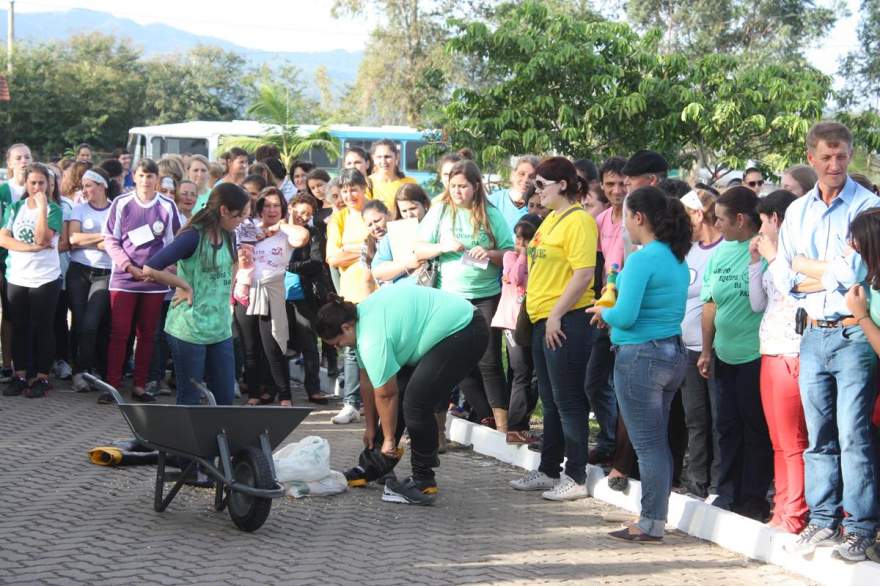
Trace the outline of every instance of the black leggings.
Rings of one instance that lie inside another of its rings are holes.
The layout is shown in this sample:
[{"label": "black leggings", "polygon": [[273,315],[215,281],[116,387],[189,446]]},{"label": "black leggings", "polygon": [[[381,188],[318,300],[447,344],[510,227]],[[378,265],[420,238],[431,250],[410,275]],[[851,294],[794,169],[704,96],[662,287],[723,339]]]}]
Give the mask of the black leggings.
[{"label": "black leggings", "polygon": [[[501,330],[493,327],[488,334],[488,342],[482,353],[478,364],[461,380],[460,387],[470,405],[480,419],[493,417],[492,408],[508,409],[510,397],[502,369],[501,350]],[[481,315],[485,323],[491,323],[498,306],[500,295],[470,300],[474,307]]]},{"label": "black leggings", "polygon": [[320,362],[317,343],[317,338],[305,316],[298,311],[293,302],[286,303],[290,340],[294,341],[295,347],[302,353],[304,374],[304,386],[308,396],[321,395],[320,380]]},{"label": "black leggings", "polygon": [[61,288],[61,280],[56,280],[34,288],[8,284],[8,295],[13,325],[13,360],[16,371],[28,371],[28,375],[39,374],[49,374],[54,358],[55,350],[55,340],[53,324],[57,302]]},{"label": "black leggings", "polygon": [[78,338],[75,365],[75,372],[82,372],[95,369],[102,374],[105,370],[107,346],[109,338],[110,314],[109,287],[110,269],[93,268],[76,262],[71,262],[67,275],[68,294],[73,317],[73,330]]},{"label": "black leggings", "polygon": [[[479,312],[475,311],[472,320],[466,327],[442,340],[429,350],[415,366],[404,366],[397,374],[399,412],[396,430],[396,437],[398,444],[405,428],[409,431],[412,471],[416,480],[430,480],[434,478],[433,468],[437,467],[438,432],[435,414],[440,406],[445,406],[454,386],[475,368],[489,338],[490,328]],[[360,460],[369,480],[376,480],[392,469],[397,462],[389,458],[377,458],[366,449]],[[378,424],[374,443],[376,452],[380,449],[383,442],[382,426]],[[387,464],[387,468],[381,469],[383,461]],[[371,462],[376,463],[372,466],[363,465]]]},{"label": "black leggings", "polygon": [[249,398],[254,399],[261,397],[261,384],[268,379],[272,384],[271,396],[277,395],[279,400],[291,400],[289,373],[284,353],[286,349],[282,350],[272,335],[272,322],[270,316],[255,316],[247,315],[247,308],[235,302],[234,309],[235,320],[238,324],[245,360],[245,377]]}]

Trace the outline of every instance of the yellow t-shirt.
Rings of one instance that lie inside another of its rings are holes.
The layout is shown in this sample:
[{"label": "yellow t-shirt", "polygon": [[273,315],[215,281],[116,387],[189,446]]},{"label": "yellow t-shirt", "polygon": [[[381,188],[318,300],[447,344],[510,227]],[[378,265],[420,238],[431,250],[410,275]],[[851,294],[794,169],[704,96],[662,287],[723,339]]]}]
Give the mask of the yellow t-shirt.
[{"label": "yellow t-shirt", "polygon": [[400,187],[405,184],[410,183],[417,183],[416,180],[410,177],[405,177],[389,182],[376,180],[371,178],[371,188],[367,188],[366,195],[367,199],[377,199],[381,201],[385,204],[389,211],[393,213],[395,208],[395,197]]},{"label": "yellow t-shirt", "polygon": [[[363,245],[368,234],[368,230],[360,214],[347,208],[333,212],[327,227],[327,257],[339,253],[344,245]],[[374,286],[370,272],[361,260],[356,260],[347,267],[339,267],[340,275],[340,295],[352,303],[358,303],[367,297],[373,290]]]},{"label": "yellow t-shirt", "polygon": [[[567,210],[552,212],[545,218],[528,246],[528,278],[526,302],[528,314],[532,322],[546,319],[571,279],[575,270],[595,267],[597,250],[598,228],[594,218],[590,213],[576,211],[571,213],[560,222],[560,218]],[[583,308],[592,304],[594,300],[592,281],[581,297],[571,309]]]}]

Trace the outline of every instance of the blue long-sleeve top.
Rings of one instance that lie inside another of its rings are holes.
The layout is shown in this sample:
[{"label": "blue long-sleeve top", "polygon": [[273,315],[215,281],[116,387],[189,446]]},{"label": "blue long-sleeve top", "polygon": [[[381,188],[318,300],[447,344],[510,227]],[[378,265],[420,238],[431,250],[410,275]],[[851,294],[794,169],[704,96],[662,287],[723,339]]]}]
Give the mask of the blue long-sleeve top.
[{"label": "blue long-sleeve top", "polygon": [[617,345],[640,344],[681,334],[681,323],[684,317],[690,277],[690,272],[686,263],[677,259],[672,252],[668,244],[655,240],[631,255],[617,278],[618,296],[616,305],[603,311],[602,316],[611,328],[611,342]]}]

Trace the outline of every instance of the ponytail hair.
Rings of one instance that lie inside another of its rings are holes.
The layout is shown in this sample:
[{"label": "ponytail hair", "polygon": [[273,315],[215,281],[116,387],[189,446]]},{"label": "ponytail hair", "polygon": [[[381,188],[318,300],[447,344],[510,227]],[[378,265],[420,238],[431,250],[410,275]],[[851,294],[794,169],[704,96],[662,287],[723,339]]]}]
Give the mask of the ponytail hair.
[{"label": "ponytail hair", "polygon": [[679,262],[683,262],[692,245],[692,223],[682,203],[676,198],[667,196],[664,192],[655,187],[642,187],[627,196],[626,205],[630,212],[643,214],[653,230],[655,239],[669,245],[674,255]]},{"label": "ponytail hair", "polygon": [[341,297],[332,293],[328,297],[328,302],[319,309],[314,325],[315,332],[323,340],[330,340],[335,338],[342,334],[342,326],[347,323],[356,323],[358,318],[355,304],[346,301]]},{"label": "ponytail hair", "polygon": [[735,217],[739,213],[749,218],[752,223],[752,227],[756,230],[760,227],[761,223],[757,208],[759,200],[758,196],[749,188],[744,186],[737,186],[727,190],[717,199],[716,204],[724,207],[728,213]]}]

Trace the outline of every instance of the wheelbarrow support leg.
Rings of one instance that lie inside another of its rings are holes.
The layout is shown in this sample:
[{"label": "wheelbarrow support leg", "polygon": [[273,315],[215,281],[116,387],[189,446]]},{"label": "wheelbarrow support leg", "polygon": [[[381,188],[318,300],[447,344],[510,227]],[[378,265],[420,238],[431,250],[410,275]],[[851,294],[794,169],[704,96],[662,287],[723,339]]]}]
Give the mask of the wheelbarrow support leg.
[{"label": "wheelbarrow support leg", "polygon": [[160,451],[158,456],[156,484],[154,498],[154,510],[157,512],[163,512],[174,498],[184,483],[189,473],[196,465],[196,460],[190,460],[186,467],[182,470],[180,476],[166,496],[163,499],[164,487],[166,454]]},{"label": "wheelbarrow support leg", "polygon": [[276,473],[274,465],[274,460],[271,447],[268,430],[265,430],[260,436],[260,440],[261,448],[268,461],[271,472],[272,478],[276,479]]}]

